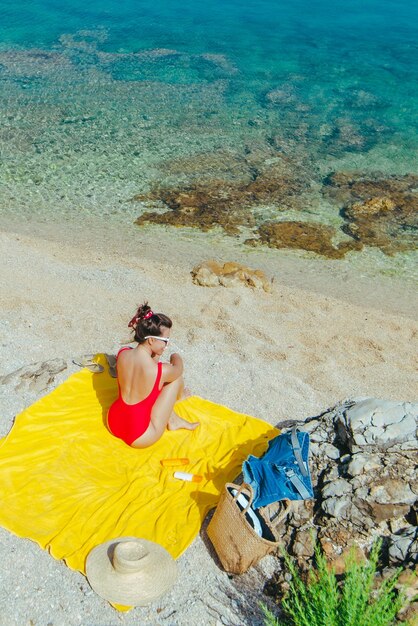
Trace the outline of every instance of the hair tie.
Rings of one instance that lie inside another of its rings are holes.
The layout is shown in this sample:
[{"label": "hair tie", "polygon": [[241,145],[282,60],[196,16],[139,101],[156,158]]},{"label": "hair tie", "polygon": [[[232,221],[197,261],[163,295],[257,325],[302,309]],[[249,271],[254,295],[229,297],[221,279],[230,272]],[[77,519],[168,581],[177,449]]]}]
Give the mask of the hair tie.
[{"label": "hair tie", "polygon": [[134,329],[140,319],[136,316],[134,316],[128,324],[128,327],[132,328],[133,327]]},{"label": "hair tie", "polygon": [[150,310],[141,318],[136,315],[134,316],[128,324],[128,327],[133,328],[135,328],[138,323],[141,319],[144,320],[146,320],[153,316],[154,314],[152,310]]}]

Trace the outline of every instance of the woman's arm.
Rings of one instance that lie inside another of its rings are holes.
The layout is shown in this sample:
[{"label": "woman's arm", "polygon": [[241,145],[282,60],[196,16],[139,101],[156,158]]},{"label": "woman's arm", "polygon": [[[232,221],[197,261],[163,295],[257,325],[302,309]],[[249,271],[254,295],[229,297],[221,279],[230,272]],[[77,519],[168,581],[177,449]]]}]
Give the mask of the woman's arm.
[{"label": "woman's arm", "polygon": [[183,373],[183,361],[180,355],[175,353],[170,356],[170,363],[163,363],[162,372],[162,382],[171,382],[175,380],[180,377]]}]

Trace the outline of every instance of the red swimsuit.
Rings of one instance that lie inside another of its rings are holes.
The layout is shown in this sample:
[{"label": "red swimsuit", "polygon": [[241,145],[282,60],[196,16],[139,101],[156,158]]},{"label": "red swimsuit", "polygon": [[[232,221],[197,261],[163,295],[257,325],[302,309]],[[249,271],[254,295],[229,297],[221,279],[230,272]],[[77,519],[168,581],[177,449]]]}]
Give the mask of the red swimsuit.
[{"label": "red swimsuit", "polygon": [[[130,445],[147,430],[151,420],[151,412],[154,404],[160,392],[159,385],[162,372],[162,362],[157,364],[158,369],[157,376],[151,392],[145,399],[135,404],[127,404],[122,398],[119,382],[118,381],[119,393],[119,397],[111,406],[108,413],[108,427],[112,434],[121,439],[126,443]],[[121,352],[133,348],[126,347],[119,350],[117,358]]]}]

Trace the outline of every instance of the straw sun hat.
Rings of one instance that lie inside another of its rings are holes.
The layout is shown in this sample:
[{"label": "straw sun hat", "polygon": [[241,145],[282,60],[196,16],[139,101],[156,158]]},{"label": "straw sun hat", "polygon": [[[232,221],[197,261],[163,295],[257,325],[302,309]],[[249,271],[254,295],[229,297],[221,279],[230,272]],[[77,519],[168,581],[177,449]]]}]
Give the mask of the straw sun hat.
[{"label": "straw sun hat", "polygon": [[159,544],[143,539],[132,537],[122,537],[105,542],[94,548],[89,554],[86,561],[86,576],[93,590],[101,597],[113,603],[132,606],[146,606],[166,593],[175,583],[177,576],[177,565],[168,552]]}]

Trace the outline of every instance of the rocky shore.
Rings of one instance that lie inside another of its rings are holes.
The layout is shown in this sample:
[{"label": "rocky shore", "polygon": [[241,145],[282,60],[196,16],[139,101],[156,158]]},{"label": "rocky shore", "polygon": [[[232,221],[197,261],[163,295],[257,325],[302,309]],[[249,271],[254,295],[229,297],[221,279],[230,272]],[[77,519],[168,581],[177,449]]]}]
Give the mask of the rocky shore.
[{"label": "rocky shore", "polygon": [[[389,176],[360,172],[333,172],[321,180],[316,173],[316,183],[311,179],[314,173],[280,154],[280,147],[276,146],[269,158],[264,153],[264,164],[259,164],[260,154],[250,153],[241,165],[243,169],[241,182],[215,179],[179,187],[157,187],[147,194],[135,195],[131,201],[157,205],[160,210],[143,212],[135,222],[140,226],[149,223],[194,227],[204,231],[221,226],[228,235],[236,235],[243,229],[250,229],[253,235],[244,242],[250,246],[264,245],[279,249],[285,248],[307,250],[331,259],[342,259],[349,251],[360,251],[366,246],[377,247],[390,257],[398,252],[417,249],[416,231],[418,210],[417,175]],[[320,188],[321,195],[330,202],[333,211],[342,217],[340,229],[317,221],[280,219],[280,214],[289,209],[302,213],[306,199],[303,195],[311,193],[313,188]],[[262,206],[275,206],[275,220],[258,219],[252,210]],[[159,205],[169,210],[161,211]]]},{"label": "rocky shore", "polygon": [[[362,398],[343,402],[319,415],[297,425],[311,436],[311,466],[315,491],[315,500],[298,505],[290,517],[283,536],[283,542],[296,559],[301,570],[310,570],[317,540],[338,574],[343,573],[346,559],[354,545],[357,559],[364,560],[376,538],[382,538],[381,575],[388,578],[397,566],[404,568],[404,580],[408,581],[409,598],[414,597],[418,589],[418,479],[416,471],[416,462],[418,450],[418,403],[386,401],[374,398]],[[275,575],[276,590],[282,595],[287,586],[284,570],[282,570]],[[410,619],[418,616],[418,604],[413,603],[404,617]]]}]

